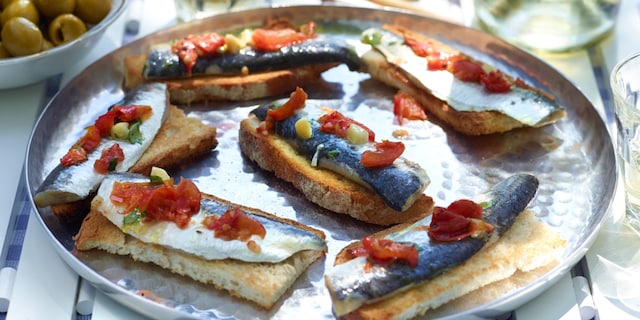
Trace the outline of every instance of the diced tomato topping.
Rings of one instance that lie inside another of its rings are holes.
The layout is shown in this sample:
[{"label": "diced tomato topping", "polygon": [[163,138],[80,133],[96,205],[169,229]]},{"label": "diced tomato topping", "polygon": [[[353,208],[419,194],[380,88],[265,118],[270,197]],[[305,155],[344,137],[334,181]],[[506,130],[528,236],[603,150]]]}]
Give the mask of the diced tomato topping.
[{"label": "diced tomato topping", "polygon": [[376,151],[368,150],[363,153],[360,161],[363,166],[368,167],[378,167],[391,165],[397,158],[401,156],[405,149],[404,143],[400,142],[394,142],[387,140],[382,140],[384,141],[375,144]]},{"label": "diced tomato topping", "polygon": [[186,38],[193,43],[198,51],[198,56],[210,55],[218,53],[221,47],[225,45],[226,42],[223,36],[213,32],[199,35],[193,35]]},{"label": "diced tomato topping", "polygon": [[103,150],[100,158],[94,162],[94,168],[95,171],[101,174],[105,174],[109,172],[114,171],[117,165],[121,163],[124,159],[124,154],[118,143],[116,143],[109,148]]},{"label": "diced tomato topping", "polygon": [[95,126],[99,131],[101,136],[104,135],[108,134],[115,123],[116,113],[112,111],[110,111],[98,117],[95,122]]},{"label": "diced tomato topping", "polygon": [[269,51],[275,51],[287,46],[305,41],[312,38],[316,37],[315,30],[315,23],[311,22],[301,28],[301,32],[291,28],[277,29],[256,29],[253,31],[252,38],[254,45],[258,49]]},{"label": "diced tomato topping", "polygon": [[381,239],[370,237],[364,237],[361,242],[362,246],[347,251],[352,257],[363,256],[367,257],[369,261],[375,264],[388,264],[397,261],[405,261],[410,267],[416,267],[418,263],[418,251],[413,244],[402,243],[387,239]]},{"label": "diced tomato topping", "polygon": [[100,143],[101,137],[99,129],[95,126],[90,126],[86,128],[86,134],[80,138],[69,150],[60,160],[61,164],[66,167],[82,162],[87,160],[87,154],[95,149]]},{"label": "diced tomato topping", "polygon": [[458,213],[458,214],[468,218],[482,219],[483,211],[482,207],[478,204],[471,200],[465,199],[461,199],[453,202],[447,207],[448,210],[454,212]]},{"label": "diced tomato topping", "polygon": [[209,216],[204,219],[203,223],[207,228],[215,232],[215,237],[225,240],[236,240],[245,241],[249,240],[251,236],[256,235],[261,238],[264,238],[266,234],[266,230],[262,224],[246,215],[243,211],[237,208],[229,208],[221,217],[213,216]]},{"label": "diced tomato topping", "polygon": [[289,99],[281,106],[276,109],[269,109],[266,115],[276,121],[281,121],[286,119],[292,116],[298,110],[304,108],[305,103],[308,96],[305,91],[301,87],[297,87],[295,91],[291,94]]},{"label": "diced tomato topping", "polygon": [[144,221],[165,221],[174,222],[178,227],[182,228],[186,227],[190,220],[191,216],[199,212],[200,208],[201,193],[197,187],[192,181],[182,178],[176,186],[172,183],[160,184],[123,182],[116,182],[110,197],[111,201],[115,204],[124,207],[123,214],[127,214],[136,209],[140,212],[144,212],[145,216]]},{"label": "diced tomato topping", "polygon": [[90,126],[86,128],[86,132],[84,136],[79,139],[74,146],[74,148],[79,147],[83,149],[88,153],[92,151],[100,144],[101,138],[101,134],[96,126]]},{"label": "diced tomato topping", "polygon": [[[404,39],[405,44],[410,47],[416,56],[427,58],[427,69],[433,71],[446,70],[450,72],[458,79],[466,82],[481,83],[489,92],[496,93],[502,93],[507,92],[511,89],[512,83],[504,75],[501,71],[497,70],[486,73],[483,68],[482,64],[474,61],[460,54],[450,54],[441,51],[429,42],[424,42],[408,37],[405,34]],[[515,85],[525,88],[529,88],[521,79],[516,79]]]},{"label": "diced tomato topping", "polygon": [[481,76],[485,74],[485,72],[481,65],[473,61],[466,59],[451,59],[446,69],[451,72],[456,78],[462,81],[469,82],[479,83]]},{"label": "diced tomato topping", "polygon": [[404,38],[405,44],[407,44],[417,56],[422,57],[426,57],[431,56],[435,54],[439,55],[438,51],[431,42],[427,42],[419,41],[415,39],[408,37],[405,34]]},{"label": "diced tomato topping", "polygon": [[495,70],[488,73],[484,74],[480,77],[480,81],[485,87],[489,91],[495,93],[502,93],[510,91],[511,87],[511,83],[507,79],[502,72],[498,70]]},{"label": "diced tomato topping", "polygon": [[117,105],[106,113],[98,117],[94,124],[99,130],[101,135],[104,136],[110,133],[111,128],[118,122],[130,122],[138,120],[146,120],[152,115],[152,107],[145,105]]},{"label": "diced tomato topping", "polygon": [[431,55],[427,57],[427,69],[431,71],[433,71],[446,70],[446,69],[448,65],[449,61],[447,56],[442,54],[439,54],[435,55]]},{"label": "diced tomato topping", "polygon": [[286,119],[292,116],[298,110],[304,108],[307,97],[308,97],[305,91],[301,88],[297,87],[295,91],[290,95],[290,99],[288,100],[282,105],[276,109],[269,109],[266,116],[265,120],[260,123],[257,129],[256,129],[258,133],[264,134],[268,134],[274,127],[276,121],[281,121]]},{"label": "diced tomato topping", "polygon": [[394,97],[394,107],[393,112],[399,124],[402,125],[404,119],[413,120],[425,120],[427,117],[422,107],[418,102],[418,101],[403,91],[399,91]]},{"label": "diced tomato topping", "polygon": [[60,160],[61,164],[66,167],[83,162],[87,160],[87,154],[94,150],[101,143],[101,138],[110,134],[111,129],[116,122],[129,122],[148,119],[151,115],[153,111],[151,107],[147,105],[116,105],[107,112],[97,118],[93,125],[86,128],[86,132],[84,136],[80,138]]},{"label": "diced tomato topping", "polygon": [[457,241],[476,234],[490,232],[493,230],[493,226],[481,220],[483,208],[478,204],[470,200],[463,199],[452,202],[447,208],[436,206],[432,215],[432,220],[428,230],[429,235],[433,240],[444,242]]},{"label": "diced tomato topping", "polygon": [[226,42],[223,36],[213,32],[199,35],[190,35],[172,45],[171,51],[176,54],[186,67],[188,76],[192,76],[192,70],[196,63],[198,58],[203,56],[215,54],[219,52],[220,48],[224,46]]},{"label": "diced tomato topping", "polygon": [[120,122],[130,122],[138,120],[144,121],[150,117],[152,113],[152,108],[147,105],[117,105],[112,110],[116,115],[116,119]]},{"label": "diced tomato topping", "polygon": [[87,160],[87,154],[86,152],[83,148],[80,147],[76,148],[71,148],[60,160],[62,165],[66,167],[73,165],[73,164],[82,162]]},{"label": "diced tomato topping", "polygon": [[368,134],[368,141],[372,143],[375,139],[375,133],[369,128],[363,124],[350,118],[345,117],[343,114],[337,111],[333,111],[323,115],[317,120],[320,125],[319,130],[326,133],[331,133],[343,138],[347,138],[347,131],[352,124],[357,125],[364,129]]}]

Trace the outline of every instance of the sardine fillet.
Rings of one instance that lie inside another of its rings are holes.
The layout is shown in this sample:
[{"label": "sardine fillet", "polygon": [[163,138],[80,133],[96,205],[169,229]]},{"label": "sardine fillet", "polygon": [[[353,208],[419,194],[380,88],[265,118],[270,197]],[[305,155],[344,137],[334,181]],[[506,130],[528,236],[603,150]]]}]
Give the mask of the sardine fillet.
[{"label": "sardine fillet", "polygon": [[[206,260],[184,252],[167,248],[159,245],[145,243],[123,233],[97,210],[92,210],[85,218],[78,233],[74,238],[78,251],[97,249],[106,251],[113,254],[130,256],[133,260],[155,264],[174,273],[186,276],[203,283],[210,284],[219,289],[228,291],[231,295],[251,301],[266,309],[270,309],[306,269],[318,259],[324,256],[325,252],[320,250],[308,250],[299,252],[279,263],[250,263],[231,259],[217,260]],[[314,229],[296,224],[313,232],[324,239],[324,234]],[[206,195],[217,201],[225,202],[224,200]]]},{"label": "sardine fillet", "polygon": [[[373,49],[363,54],[361,58],[366,70],[374,79],[407,93],[418,101],[426,111],[435,116],[437,120],[466,135],[481,135],[506,132],[514,129],[529,126],[524,123],[501,112],[492,110],[478,111],[460,111],[449,105],[446,100],[442,100],[432,93],[429,88],[425,88],[420,82],[400,67],[390,63],[380,51]],[[385,25],[385,29],[399,35],[409,35],[414,38],[423,41],[435,43],[434,39],[429,39],[398,26]],[[558,107],[541,120],[535,127],[546,125],[554,122],[566,116],[566,112]],[[543,97],[553,99],[548,94],[535,88],[527,88],[531,93]],[[437,44],[445,50],[452,53],[457,52],[441,44]],[[496,98],[501,94],[497,93]]]},{"label": "sardine fillet", "polygon": [[[326,63],[316,65],[304,66],[295,68],[233,76],[195,76],[191,78],[160,80],[167,84],[171,103],[178,104],[188,104],[200,101],[219,101],[223,100],[236,101],[242,101],[277,96],[293,91],[298,86],[303,86],[319,80],[323,72],[337,65],[336,63]],[[131,88],[143,82],[142,69],[146,60],[146,55],[125,57],[124,62],[125,74],[124,89]]]},{"label": "sardine fillet", "polygon": [[[148,175],[154,166],[169,170],[203,157],[210,153],[218,144],[215,127],[209,126],[194,118],[187,117],[183,111],[172,104],[167,110],[168,115],[153,141],[138,160],[128,171],[134,173]],[[89,199],[64,204],[51,205],[52,212],[60,219],[67,222],[79,221],[90,208]]]},{"label": "sardine fillet", "polygon": [[279,178],[292,184],[304,194],[306,198],[322,207],[337,213],[345,214],[362,221],[380,225],[389,225],[406,222],[413,221],[432,212],[434,204],[432,197],[422,194],[409,209],[402,212],[394,210],[387,206],[382,199],[372,191],[362,186],[328,170],[320,169],[311,166],[306,158],[297,154],[295,150],[284,140],[272,135],[262,135],[255,130],[259,124],[259,119],[253,115],[240,122],[239,142],[242,152],[264,170],[271,171]]},{"label": "sardine fillet", "polygon": [[[565,246],[565,241],[547,225],[538,221],[532,212],[528,210],[520,214],[513,226],[494,244],[486,247],[472,257],[463,264],[448,271],[443,275],[378,302],[366,305],[342,317],[346,319],[410,319],[428,312],[437,312],[439,307],[444,305],[448,302],[455,302],[458,298],[472,304],[474,299],[480,299],[487,295],[483,290],[497,290],[504,295],[514,288],[506,281],[516,273],[531,272],[537,269],[556,264]],[[346,261],[346,247],[336,256],[336,265]],[[376,235],[381,237],[388,231],[384,232]]]}]

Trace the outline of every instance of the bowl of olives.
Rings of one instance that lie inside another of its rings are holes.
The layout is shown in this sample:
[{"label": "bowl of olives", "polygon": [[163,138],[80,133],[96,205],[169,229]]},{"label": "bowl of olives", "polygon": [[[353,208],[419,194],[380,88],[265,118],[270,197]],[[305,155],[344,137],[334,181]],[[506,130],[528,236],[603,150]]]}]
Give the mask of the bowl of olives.
[{"label": "bowl of olives", "polygon": [[94,47],[108,26],[122,14],[126,6],[126,0],[0,0],[0,89],[14,88],[38,82],[62,72],[70,67]]}]

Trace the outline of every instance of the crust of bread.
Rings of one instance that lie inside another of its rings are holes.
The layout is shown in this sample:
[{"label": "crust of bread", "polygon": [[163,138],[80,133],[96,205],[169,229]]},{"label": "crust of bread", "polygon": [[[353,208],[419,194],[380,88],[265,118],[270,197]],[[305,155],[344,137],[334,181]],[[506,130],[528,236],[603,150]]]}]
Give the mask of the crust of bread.
[{"label": "crust of bread", "polygon": [[152,167],[159,167],[170,170],[194,161],[207,155],[217,146],[218,142],[216,136],[216,128],[205,124],[198,119],[189,117],[180,109],[172,105],[169,108],[167,118],[156,135],[154,140],[141,157],[128,171],[145,175],[149,174]]},{"label": "crust of bread", "polygon": [[[404,91],[417,100],[427,112],[433,115],[440,121],[461,133],[469,135],[481,135],[506,132],[517,128],[526,127],[523,123],[504,114],[496,111],[484,111],[478,112],[458,111],[448,105],[446,101],[441,100],[414,83],[400,68],[388,63],[380,53],[372,50],[366,53],[362,59],[366,67],[366,71],[374,78],[394,88]],[[458,52],[436,41],[402,27],[393,25],[385,25],[384,28],[389,31],[401,35],[408,35],[417,40],[431,43],[449,52]],[[529,87],[532,90],[553,100],[552,96],[545,92]],[[565,116],[565,112],[559,112],[549,121],[554,121]]]},{"label": "crust of bread", "polygon": [[[423,315],[449,302],[462,297],[468,302],[484,295],[482,290],[501,290],[495,287],[502,285],[507,286],[507,282],[501,283],[517,273],[533,272],[538,269],[557,263],[560,256],[567,242],[547,225],[539,221],[531,211],[527,210],[520,214],[516,222],[503,236],[499,241],[484,248],[463,264],[453,268],[437,278],[391,296],[380,301],[362,306],[358,309],[342,317],[344,319],[408,319]],[[337,254],[335,265],[348,261],[347,249],[355,247],[359,243],[355,242],[346,247]],[[386,229],[372,236],[381,238],[395,229]],[[395,230],[402,227],[396,226]]]},{"label": "crust of bread", "polygon": [[413,83],[405,73],[397,67],[388,63],[384,57],[379,53],[375,51],[369,51],[363,56],[363,60],[366,66],[367,72],[375,79],[400,90],[405,92],[416,99],[428,113],[432,114],[441,122],[449,126],[458,132],[469,135],[480,135],[505,132],[525,126],[522,123],[497,111],[488,111],[474,112],[458,111],[449,106],[446,102],[439,99],[432,95]]},{"label": "crust of bread", "polygon": [[[167,84],[171,102],[175,104],[188,104],[201,101],[219,101],[223,100],[238,101],[243,101],[282,95],[292,91],[298,86],[303,86],[318,80],[323,72],[335,66],[335,63],[325,63],[289,69],[234,76],[200,76],[182,79],[159,80]],[[137,55],[124,58],[125,73],[124,88],[128,90],[145,81],[142,76],[142,72],[147,55]]]},{"label": "crust of bread", "polygon": [[239,142],[242,152],[264,170],[271,171],[279,178],[292,184],[304,194],[306,198],[322,207],[337,213],[346,214],[356,219],[370,223],[381,225],[391,225],[416,220],[432,212],[434,203],[432,198],[422,194],[407,211],[400,212],[389,208],[378,195],[362,186],[328,170],[312,167],[307,159],[299,154],[285,141],[274,135],[262,135],[255,130],[259,124],[259,119],[252,115],[240,122]]},{"label": "crust of bread", "polygon": [[[74,238],[78,251],[97,249],[106,251],[112,254],[127,255],[137,261],[153,263],[174,273],[189,277],[197,281],[214,286],[219,289],[228,291],[231,295],[251,301],[266,309],[270,309],[293,284],[298,277],[314,262],[324,256],[325,252],[310,250],[302,251],[279,263],[250,263],[231,259],[219,260],[206,260],[184,252],[153,244],[146,243],[123,233],[97,210],[91,210],[84,220],[78,233]],[[264,215],[289,223],[313,232],[324,239],[324,233],[290,220],[279,218],[256,209],[238,206],[244,210],[257,214]],[[208,195],[202,195],[221,202],[229,204],[227,201]],[[95,197],[94,202],[103,200]]]},{"label": "crust of bread", "polygon": [[[184,111],[170,104],[166,118],[152,142],[140,158],[128,171],[148,175],[154,166],[170,170],[198,159],[210,153],[217,145],[216,128],[205,124],[197,119],[186,116]],[[85,212],[89,211],[91,196],[86,199],[70,203],[51,206],[51,210],[57,218],[66,223],[79,222]]]}]

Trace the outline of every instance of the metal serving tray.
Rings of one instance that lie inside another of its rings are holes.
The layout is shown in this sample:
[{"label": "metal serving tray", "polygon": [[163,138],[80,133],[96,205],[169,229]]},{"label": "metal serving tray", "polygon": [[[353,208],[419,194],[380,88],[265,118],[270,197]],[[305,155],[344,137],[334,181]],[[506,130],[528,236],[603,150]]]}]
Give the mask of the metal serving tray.
[{"label": "metal serving tray", "polygon": [[[121,65],[122,57],[145,52],[154,44],[180,38],[186,34],[207,31],[235,31],[248,26],[257,26],[270,18],[287,18],[300,24],[312,20],[321,25],[321,31],[355,39],[362,29],[384,23],[398,24],[440,40],[478,59],[494,64],[507,73],[552,93],[569,114],[556,124],[542,128],[517,130],[504,134],[475,137],[464,136],[428,121],[411,122],[401,127],[392,119],[392,97],[395,91],[370,78],[367,74],[348,71],[345,66],[339,66],[326,72],[318,83],[304,88],[312,99],[326,99],[338,105],[343,112],[370,126],[380,139],[391,136],[394,130],[402,129],[408,132],[406,157],[420,163],[429,172],[432,182],[425,192],[435,199],[437,205],[446,205],[455,199],[473,197],[504,177],[517,172],[531,172],[540,179],[540,189],[530,207],[538,218],[549,225],[568,241],[560,263],[555,267],[525,276],[517,286],[475,305],[449,306],[429,316],[456,317],[491,317],[516,308],[549,287],[586,253],[610,207],[616,183],[614,150],[606,127],[591,103],[573,84],[551,67],[525,52],[487,34],[465,27],[406,13],[363,8],[330,6],[302,6],[261,9],[232,13],[171,27],[140,39],[112,52],[86,69],[61,90],[44,111],[33,131],[26,161],[28,187],[32,195],[68,147],[83,133],[83,128],[123,95],[121,87],[123,76]],[[271,311],[265,311],[210,287],[165,271],[158,267],[102,252],[76,252],[73,238],[79,227],[62,224],[48,209],[34,208],[60,256],[80,275],[120,303],[154,318],[289,318],[301,314],[311,317],[332,318],[331,304],[323,279],[324,270],[331,268],[335,255],[344,245],[381,229],[324,210],[309,202],[290,185],[265,172],[241,155],[237,142],[238,123],[258,101],[242,103],[206,103],[183,107],[189,115],[218,128],[219,145],[208,157],[173,174],[193,179],[202,191],[299,221],[324,231],[330,244],[327,256],[310,267]],[[141,290],[153,293],[158,299],[144,298],[137,294]]]}]

